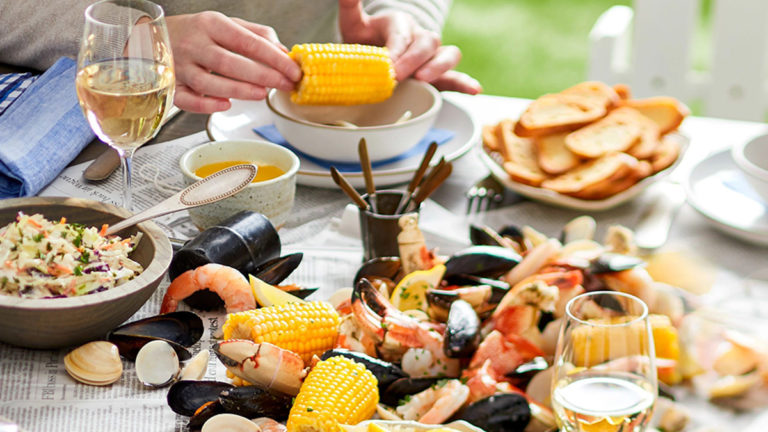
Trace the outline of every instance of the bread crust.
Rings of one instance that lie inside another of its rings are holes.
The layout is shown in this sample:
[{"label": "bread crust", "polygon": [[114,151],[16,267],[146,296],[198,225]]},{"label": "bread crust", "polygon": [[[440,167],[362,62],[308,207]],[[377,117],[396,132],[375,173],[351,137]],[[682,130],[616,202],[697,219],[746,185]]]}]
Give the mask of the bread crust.
[{"label": "bread crust", "polygon": [[643,129],[638,122],[637,112],[629,108],[618,108],[602,119],[578,130],[566,136],[565,141],[567,148],[577,155],[584,158],[596,158],[614,152],[623,152],[627,150],[640,140]]},{"label": "bread crust", "polygon": [[587,81],[575,85],[564,90],[560,94],[583,96],[587,98],[592,98],[600,102],[609,110],[617,107],[620,101],[620,97],[614,89],[606,84],[598,81]]},{"label": "bread crust", "polygon": [[529,139],[517,136],[513,131],[515,126],[511,120],[504,120],[499,123],[497,130],[497,135],[499,142],[500,152],[503,156],[505,160],[503,167],[512,179],[518,182],[534,186],[537,186],[548,177],[541,169],[537,163],[534,148],[533,142]]},{"label": "bread crust", "polygon": [[580,163],[580,159],[566,147],[565,142],[566,132],[560,134],[548,135],[539,137],[534,140],[538,164],[542,170],[551,175],[556,175],[561,174],[575,167]]},{"label": "bread crust", "polygon": [[521,116],[519,120],[515,125],[514,132],[518,137],[532,137],[572,131],[597,120],[605,116],[608,111],[605,105],[598,99],[571,94],[549,94],[541,97],[531,103]]},{"label": "bread crust", "polygon": [[652,120],[658,125],[660,136],[677,129],[685,118],[690,114],[689,108],[684,104],[675,98],[666,96],[658,96],[642,99],[630,99],[621,102],[621,106],[629,107],[633,108]]},{"label": "bread crust", "polygon": [[543,182],[542,187],[564,194],[576,196],[582,191],[587,189],[588,193],[595,188],[605,188],[610,182],[623,178],[629,174],[638,162],[634,157],[620,152],[613,152],[587,162],[566,173]]},{"label": "bread crust", "polygon": [[676,161],[680,154],[681,146],[677,140],[668,136],[664,136],[660,141],[660,143],[654,151],[650,158],[650,162],[653,172],[656,173],[661,171],[671,166]]}]

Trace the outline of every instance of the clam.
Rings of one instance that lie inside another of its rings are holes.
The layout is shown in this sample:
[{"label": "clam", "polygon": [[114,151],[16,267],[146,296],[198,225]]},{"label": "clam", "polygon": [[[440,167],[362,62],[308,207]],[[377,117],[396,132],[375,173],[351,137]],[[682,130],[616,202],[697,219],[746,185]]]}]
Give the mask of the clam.
[{"label": "clam", "polygon": [[161,387],[171,384],[177,377],[179,373],[179,358],[173,347],[165,341],[161,340],[155,340],[148,343],[141,348],[136,356],[135,365],[136,375],[140,382],[146,386],[151,387]]},{"label": "clam", "polygon": [[221,432],[225,431],[230,432],[261,432],[261,428],[249,419],[238,415],[225,413],[213,416],[204,423],[202,427],[202,432]]},{"label": "clam", "polygon": [[563,245],[566,245],[576,240],[593,240],[597,225],[595,219],[590,216],[584,215],[573,219],[563,227],[560,240]]},{"label": "clam", "polygon": [[109,342],[103,341],[94,341],[81,346],[77,348],[65,356],[64,360],[65,368],[70,375],[76,380],[89,385],[107,385],[116,382],[122,375],[123,368],[117,346]]},{"label": "clam", "polygon": [[182,380],[201,380],[206,373],[210,356],[210,352],[206,349],[201,351],[190,360],[184,367],[181,372],[179,379]]}]

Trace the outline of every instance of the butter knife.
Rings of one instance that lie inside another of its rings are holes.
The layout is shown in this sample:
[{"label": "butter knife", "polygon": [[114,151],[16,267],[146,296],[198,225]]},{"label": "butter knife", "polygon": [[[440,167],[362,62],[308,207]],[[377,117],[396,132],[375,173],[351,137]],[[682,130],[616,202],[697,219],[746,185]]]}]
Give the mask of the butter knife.
[{"label": "butter knife", "polygon": [[[98,157],[92,161],[90,165],[83,171],[83,177],[89,181],[101,181],[107,179],[120,165],[120,158],[116,150],[110,147],[109,147]],[[168,111],[161,123],[161,127],[181,111],[180,109],[173,105]]]},{"label": "butter knife", "polygon": [[648,191],[647,204],[635,229],[635,238],[637,246],[643,250],[650,251],[660,247],[667,241],[672,222],[679,208],[686,201],[686,195],[683,186],[675,182],[666,181],[657,184]]}]

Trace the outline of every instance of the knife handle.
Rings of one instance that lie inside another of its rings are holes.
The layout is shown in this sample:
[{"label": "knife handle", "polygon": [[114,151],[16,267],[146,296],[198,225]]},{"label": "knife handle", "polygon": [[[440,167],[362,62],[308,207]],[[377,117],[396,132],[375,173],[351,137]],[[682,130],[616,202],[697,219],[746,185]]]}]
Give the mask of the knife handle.
[{"label": "knife handle", "polygon": [[648,250],[652,250],[661,246],[666,242],[672,222],[677,211],[686,199],[684,188],[678,183],[665,182],[650,190],[649,202],[642,214],[635,230],[635,237],[638,248]]}]

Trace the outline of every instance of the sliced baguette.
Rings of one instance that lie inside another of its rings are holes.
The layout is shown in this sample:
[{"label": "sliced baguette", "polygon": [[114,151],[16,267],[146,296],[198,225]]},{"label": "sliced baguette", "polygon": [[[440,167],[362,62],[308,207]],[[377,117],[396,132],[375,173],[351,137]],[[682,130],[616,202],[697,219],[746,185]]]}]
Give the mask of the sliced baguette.
[{"label": "sliced baguette", "polygon": [[613,85],[614,92],[615,91],[619,97],[620,100],[627,100],[631,98],[631,90],[629,86],[625,84],[620,83]]},{"label": "sliced baguette", "polygon": [[614,152],[585,163],[564,174],[542,182],[542,187],[552,190],[558,193],[590,199],[599,199],[589,197],[602,194],[598,191],[605,188],[612,182],[619,180],[631,174],[638,163],[637,159],[624,153]]},{"label": "sliced baguette", "polygon": [[559,134],[538,137],[534,141],[536,149],[537,161],[542,170],[551,175],[556,175],[561,174],[577,166],[580,162],[579,158],[565,146],[565,138],[568,133],[563,133]]},{"label": "sliced baguette", "polygon": [[482,129],[482,140],[484,145],[487,150],[492,151],[500,151],[499,140],[497,134],[498,124],[493,125],[484,125]]},{"label": "sliced baguette", "polygon": [[513,133],[514,126],[511,120],[504,120],[499,123],[496,133],[499,141],[500,152],[503,156],[505,160],[503,167],[512,179],[518,182],[534,186],[540,185],[542,181],[546,179],[546,175],[537,164],[536,159],[533,142],[529,139],[520,137]]},{"label": "sliced baguette", "polygon": [[581,199],[594,200],[598,200],[605,199],[621,192],[631,187],[644,178],[653,173],[651,166],[647,161],[638,161],[632,168],[622,175],[618,173],[613,177],[589,186],[576,193],[571,195]]},{"label": "sliced baguette", "polygon": [[638,113],[630,108],[618,108],[602,119],[578,130],[566,136],[565,141],[567,148],[580,157],[589,158],[596,158],[612,152],[623,152],[627,150],[640,140],[643,128],[638,121]]},{"label": "sliced baguette", "polygon": [[[660,135],[659,126],[654,121],[634,109],[634,113],[627,111],[627,115],[634,115],[633,119],[641,128],[640,136],[637,143],[630,147],[627,153],[639,159],[646,159],[650,157],[658,146],[660,142]],[[629,110],[632,108],[625,108],[624,109]]]},{"label": "sliced baguette", "polygon": [[679,156],[681,149],[679,142],[675,139],[664,135],[660,141],[660,143],[654,151],[649,160],[654,174],[665,169],[672,165],[676,161]]},{"label": "sliced baguette", "polygon": [[575,85],[562,91],[560,94],[581,96],[593,99],[600,102],[609,110],[617,106],[620,100],[620,98],[616,91],[611,87],[601,82],[593,81],[587,81]]},{"label": "sliced baguette", "polygon": [[687,106],[673,97],[661,96],[642,99],[632,99],[621,102],[621,105],[633,108],[652,120],[657,124],[661,135],[665,134],[678,128],[684,118],[691,114]]},{"label": "sliced baguette", "polygon": [[571,131],[604,117],[607,113],[607,108],[600,100],[573,94],[547,94],[532,102],[524,112],[515,126],[514,133],[521,137],[531,137]]}]

